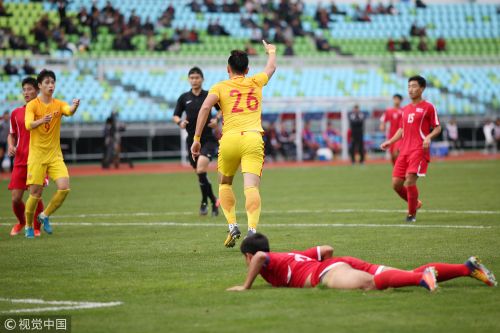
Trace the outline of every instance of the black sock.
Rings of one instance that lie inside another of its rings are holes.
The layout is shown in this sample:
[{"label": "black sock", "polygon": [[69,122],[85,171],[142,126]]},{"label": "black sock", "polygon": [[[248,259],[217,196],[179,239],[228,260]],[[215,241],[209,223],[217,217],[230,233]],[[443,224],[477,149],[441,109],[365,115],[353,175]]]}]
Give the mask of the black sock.
[{"label": "black sock", "polygon": [[207,173],[202,173],[198,175],[200,183],[200,187],[202,186],[201,184],[203,184],[204,188],[204,195],[205,201],[203,202],[206,202],[207,197],[214,203],[216,202],[216,198],[213,192],[211,184],[208,179],[207,177]]},{"label": "black sock", "polygon": [[207,174],[205,173],[199,173],[198,175],[197,173],[199,180],[199,184],[202,195],[202,203],[207,203],[208,192],[207,187],[207,181],[208,183]]}]

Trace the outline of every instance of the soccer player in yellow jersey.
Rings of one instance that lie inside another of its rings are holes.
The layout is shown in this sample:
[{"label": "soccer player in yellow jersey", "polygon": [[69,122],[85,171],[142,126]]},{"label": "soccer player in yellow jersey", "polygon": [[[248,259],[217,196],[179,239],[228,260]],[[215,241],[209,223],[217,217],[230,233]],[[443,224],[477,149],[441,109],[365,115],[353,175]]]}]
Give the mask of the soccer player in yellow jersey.
[{"label": "soccer player in yellow jersey", "polygon": [[42,195],[44,179],[46,174],[56,182],[57,191],[43,212],[38,215],[38,220],[49,235],[53,232],[49,222],[49,216],[55,212],[63,203],[70,190],[69,185],[69,174],[63,159],[60,144],[60,129],[62,116],[72,116],[76,111],[79,105],[80,99],[73,99],[71,107],[65,102],[52,97],[55,87],[56,77],[55,72],[43,69],[37,78],[40,95],[28,103],[26,108],[25,123],[26,130],[31,131],[31,135],[28,159],[28,165],[27,184],[30,188],[30,194],[25,206],[26,227],[25,232],[26,238],[34,238],[34,234],[32,222],[35,209]]},{"label": "soccer player in yellow jersey", "polygon": [[236,202],[232,187],[234,176],[240,164],[243,176],[248,224],[248,235],[255,234],[260,217],[261,203],[259,188],[264,158],[264,143],[262,138],[263,130],[261,123],[262,103],[262,90],[276,70],[276,47],[263,41],[264,46],[269,59],[263,72],[247,78],[249,60],[245,51],[233,50],[228,60],[227,70],[229,75],[229,80],[222,81],[216,84],[209,90],[208,95],[200,109],[191,151],[193,158],[199,156],[201,149],[200,137],[210,111],[217,102],[222,112],[223,122],[222,137],[219,143],[218,169],[219,173],[219,198],[221,206],[228,223],[229,229],[227,237],[224,243],[225,247],[233,247],[241,234],[236,219],[235,206]]}]

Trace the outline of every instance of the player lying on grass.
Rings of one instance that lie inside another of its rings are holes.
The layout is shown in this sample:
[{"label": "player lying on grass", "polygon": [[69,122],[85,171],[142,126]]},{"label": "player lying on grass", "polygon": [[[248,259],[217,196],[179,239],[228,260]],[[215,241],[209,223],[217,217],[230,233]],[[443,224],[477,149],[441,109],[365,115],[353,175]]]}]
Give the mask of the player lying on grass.
[{"label": "player lying on grass", "polygon": [[231,291],[241,291],[250,289],[255,279],[259,274],[274,287],[310,288],[321,285],[327,288],[340,289],[348,289],[379,290],[411,286],[421,286],[431,291],[437,290],[437,283],[459,277],[468,276],[475,278],[491,286],[496,286],[497,282],[493,273],[480,263],[477,257],[471,257],[463,264],[430,263],[409,271],[399,269],[381,265],[375,265],[353,257],[333,257],[333,247],[326,245],[313,247],[304,251],[281,252],[270,252],[268,239],[262,234],[256,233],[255,235],[249,236],[243,241],[240,248],[245,258],[248,268],[247,277],[244,284],[227,289]]}]

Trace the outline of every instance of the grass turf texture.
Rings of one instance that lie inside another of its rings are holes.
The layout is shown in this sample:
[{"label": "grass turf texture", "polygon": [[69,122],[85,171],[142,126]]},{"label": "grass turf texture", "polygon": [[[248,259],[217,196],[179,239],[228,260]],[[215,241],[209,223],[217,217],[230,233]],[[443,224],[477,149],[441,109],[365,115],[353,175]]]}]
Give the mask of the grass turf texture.
[{"label": "grass turf texture", "polygon": [[[232,293],[223,290],[244,281],[246,268],[238,248],[226,249],[222,246],[226,231],[224,218],[201,218],[196,215],[199,203],[199,192],[195,176],[191,174],[147,175],[72,178],[72,190],[64,206],[54,215],[54,235],[28,241],[21,236],[9,237],[10,223],[14,223],[8,193],[3,190],[0,203],[0,298],[40,298],[47,300],[95,301],[99,302],[122,301],[123,305],[111,308],[54,312],[72,315],[72,332],[324,332],[328,331],[345,332],[363,331],[378,332],[444,332],[499,331],[500,288],[490,288],[476,280],[464,278],[442,283],[438,294],[429,294],[423,287],[370,292],[311,289],[276,289],[269,286],[259,277],[250,292]],[[320,167],[274,170],[265,170],[262,187],[263,211],[259,230],[269,236],[272,250],[302,249],[318,244],[332,244],[338,255],[352,255],[370,261],[409,269],[431,261],[461,263],[471,255],[478,255],[495,273],[500,274],[500,214],[468,214],[419,212],[417,225],[489,226],[489,229],[397,228],[405,218],[405,212],[328,212],[339,209],[372,209],[405,210],[405,205],[390,189],[390,165],[361,167]],[[431,163],[428,178],[418,181],[421,197],[427,210],[499,210],[500,161]],[[76,222],[100,223],[162,222],[217,223],[221,226],[91,226],[69,225]],[[304,223],[383,224],[395,227],[278,227],[276,224]],[[240,225],[247,229],[240,175],[235,182]],[[0,302],[0,311],[38,306]],[[46,203],[55,189],[53,183],[44,195]],[[78,216],[78,214],[110,213],[108,216]],[[150,213],[145,215],[129,215],[137,212]]]}]

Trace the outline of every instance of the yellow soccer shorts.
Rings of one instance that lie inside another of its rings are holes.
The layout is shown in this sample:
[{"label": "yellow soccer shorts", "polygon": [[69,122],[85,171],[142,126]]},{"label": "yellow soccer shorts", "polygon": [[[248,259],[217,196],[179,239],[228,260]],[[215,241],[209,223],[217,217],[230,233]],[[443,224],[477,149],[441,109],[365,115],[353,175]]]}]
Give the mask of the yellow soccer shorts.
[{"label": "yellow soccer shorts", "polygon": [[222,175],[231,177],[234,176],[240,165],[242,173],[252,173],[261,177],[264,160],[264,143],[261,132],[245,132],[230,134],[224,134],[219,142],[218,166],[218,170]]},{"label": "yellow soccer shorts", "polygon": [[69,174],[66,166],[63,160],[57,160],[42,164],[40,163],[29,163],[28,166],[27,185],[44,185],[45,176],[47,175],[54,181],[60,178],[69,178]]}]

